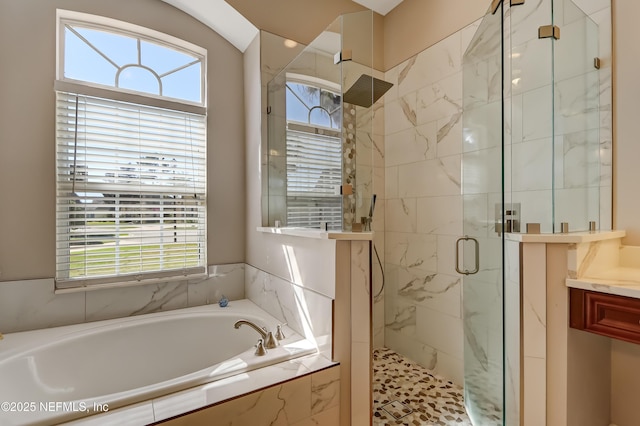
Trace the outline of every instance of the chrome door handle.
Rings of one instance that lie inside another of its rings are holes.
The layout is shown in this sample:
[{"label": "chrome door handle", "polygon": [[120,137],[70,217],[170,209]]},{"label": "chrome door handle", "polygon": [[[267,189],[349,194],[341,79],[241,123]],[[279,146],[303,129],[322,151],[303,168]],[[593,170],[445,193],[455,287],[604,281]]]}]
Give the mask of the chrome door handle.
[{"label": "chrome door handle", "polygon": [[[458,238],[456,241],[455,258],[456,265],[455,263],[455,269],[459,274],[468,275],[475,274],[479,272],[480,263],[479,258],[479,243],[477,239],[467,236]],[[474,242],[475,250],[475,265],[474,269],[470,271],[466,269],[464,271],[459,269],[459,249],[461,241],[467,241],[470,240]]]}]

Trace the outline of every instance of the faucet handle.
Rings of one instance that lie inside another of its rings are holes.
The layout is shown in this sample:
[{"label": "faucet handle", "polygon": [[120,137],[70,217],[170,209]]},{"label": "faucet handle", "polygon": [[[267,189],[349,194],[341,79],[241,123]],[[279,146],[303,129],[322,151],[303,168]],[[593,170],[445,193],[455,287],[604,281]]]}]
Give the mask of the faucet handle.
[{"label": "faucet handle", "polygon": [[284,326],[288,324],[286,323],[282,324],[278,324],[275,336],[277,340],[282,340],[286,338],[286,337],[282,329],[283,325]]},{"label": "faucet handle", "polygon": [[267,351],[267,350],[264,345],[264,341],[261,337],[258,341],[257,345],[256,343],[256,348],[255,355],[259,356],[263,356],[266,355]]}]

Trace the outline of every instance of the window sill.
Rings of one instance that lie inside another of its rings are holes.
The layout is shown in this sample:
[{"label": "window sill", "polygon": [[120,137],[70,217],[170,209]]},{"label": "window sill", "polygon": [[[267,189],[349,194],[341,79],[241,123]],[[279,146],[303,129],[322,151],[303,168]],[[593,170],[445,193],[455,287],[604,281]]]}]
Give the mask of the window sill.
[{"label": "window sill", "polygon": [[286,228],[264,227],[257,227],[257,231],[265,233],[300,237],[318,239],[340,240],[361,241],[369,241],[373,240],[374,232],[354,232],[332,231],[322,231],[317,229],[301,228]]}]

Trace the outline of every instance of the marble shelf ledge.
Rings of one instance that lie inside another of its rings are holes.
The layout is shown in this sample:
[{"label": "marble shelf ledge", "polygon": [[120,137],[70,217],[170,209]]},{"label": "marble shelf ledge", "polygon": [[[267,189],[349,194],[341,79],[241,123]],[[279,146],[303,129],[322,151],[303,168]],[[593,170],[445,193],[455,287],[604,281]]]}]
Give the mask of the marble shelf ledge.
[{"label": "marble shelf ledge", "polygon": [[640,269],[636,268],[619,267],[607,271],[606,277],[584,277],[577,279],[567,279],[566,282],[567,287],[574,288],[603,293],[640,299]]},{"label": "marble shelf ledge", "polygon": [[276,234],[300,237],[318,239],[342,240],[361,241],[369,241],[373,240],[374,232],[354,232],[332,231],[322,231],[317,229],[301,228],[292,228],[258,227],[257,231],[265,233]]},{"label": "marble shelf ledge", "polygon": [[615,231],[573,232],[567,233],[545,234],[508,233],[506,235],[506,240],[526,243],[556,243],[560,244],[565,243],[576,243],[574,244],[623,238],[627,233],[623,230],[613,230]]}]

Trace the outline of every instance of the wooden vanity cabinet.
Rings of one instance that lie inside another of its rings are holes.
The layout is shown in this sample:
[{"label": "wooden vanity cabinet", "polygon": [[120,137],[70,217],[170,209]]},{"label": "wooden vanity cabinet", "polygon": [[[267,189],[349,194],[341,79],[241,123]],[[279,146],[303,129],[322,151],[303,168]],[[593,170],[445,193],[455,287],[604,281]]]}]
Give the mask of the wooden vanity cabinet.
[{"label": "wooden vanity cabinet", "polygon": [[574,288],[570,288],[570,327],[634,343],[640,344],[640,299],[621,296]]}]

